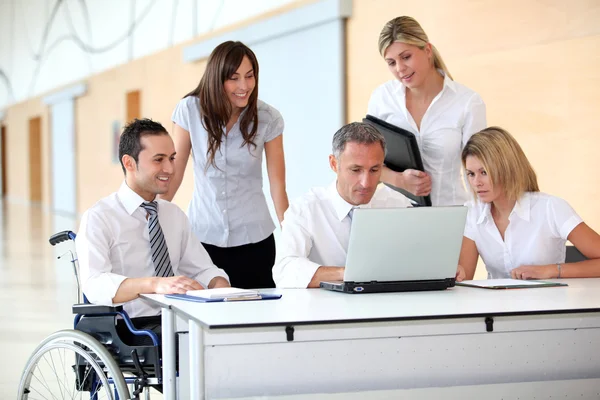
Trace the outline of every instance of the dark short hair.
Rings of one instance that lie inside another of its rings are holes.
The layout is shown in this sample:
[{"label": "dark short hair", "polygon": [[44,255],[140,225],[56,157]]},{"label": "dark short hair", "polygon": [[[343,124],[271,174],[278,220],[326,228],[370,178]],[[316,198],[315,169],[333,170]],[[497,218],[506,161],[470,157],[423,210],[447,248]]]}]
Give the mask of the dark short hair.
[{"label": "dark short hair", "polygon": [[168,135],[167,131],[161,124],[150,119],[145,118],[143,119],[135,119],[125,126],[120,138],[119,145],[119,159],[124,173],[127,173],[122,160],[124,155],[129,155],[138,163],[139,154],[143,149],[141,142],[141,137],[148,135]]},{"label": "dark short hair", "polygon": [[352,123],[345,125],[338,130],[334,135],[332,143],[332,153],[338,159],[345,149],[347,143],[353,142],[363,144],[379,143],[385,154],[386,150],[386,144],[384,136],[374,127],[366,123],[358,122],[352,122]]}]

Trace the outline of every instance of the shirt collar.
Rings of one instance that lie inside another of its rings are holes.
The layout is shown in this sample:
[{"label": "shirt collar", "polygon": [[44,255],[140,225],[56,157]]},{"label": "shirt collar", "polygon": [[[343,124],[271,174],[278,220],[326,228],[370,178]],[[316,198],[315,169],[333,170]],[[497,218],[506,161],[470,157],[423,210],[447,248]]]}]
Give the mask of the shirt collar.
[{"label": "shirt collar", "polygon": [[141,196],[135,192],[129,187],[124,180],[117,193],[119,199],[125,208],[125,209],[130,216],[136,211],[145,200]]},{"label": "shirt collar", "polygon": [[335,213],[339,221],[341,221],[347,216],[349,212],[354,206],[343,199],[339,194],[337,187],[337,180],[334,180],[330,185],[328,189],[329,193]]},{"label": "shirt collar", "polygon": [[[442,91],[443,92],[447,86],[450,90],[451,90],[456,93],[457,91],[456,83],[449,77],[445,74],[443,70],[439,69],[437,70],[444,78],[444,79]],[[396,87],[396,92],[402,96],[404,97],[405,96],[406,88],[400,81],[396,80],[395,81],[397,86]]]},{"label": "shirt collar", "polygon": [[[509,221],[514,214],[523,220],[529,222],[531,213],[531,201],[529,193],[524,193],[519,200],[518,199],[509,216]],[[480,203],[482,208],[480,216],[476,224],[480,224],[484,222],[487,217],[491,218],[491,203]]]},{"label": "shirt collar", "polygon": [[485,203],[477,201],[478,203],[478,207],[481,207],[481,211],[479,219],[477,220],[477,224],[480,224],[484,222],[488,217],[491,218],[491,203]]},{"label": "shirt collar", "polygon": [[509,218],[514,214],[523,220],[528,222],[530,221],[531,207],[531,201],[529,193],[524,193],[519,200],[517,200]]},{"label": "shirt collar", "polygon": [[337,189],[337,180],[334,180],[330,185],[328,189],[331,200],[337,217],[340,222],[347,216],[351,209],[362,208],[372,208],[372,203],[380,189],[380,187],[378,187],[369,203],[356,206],[353,205],[344,200],[340,195]]}]

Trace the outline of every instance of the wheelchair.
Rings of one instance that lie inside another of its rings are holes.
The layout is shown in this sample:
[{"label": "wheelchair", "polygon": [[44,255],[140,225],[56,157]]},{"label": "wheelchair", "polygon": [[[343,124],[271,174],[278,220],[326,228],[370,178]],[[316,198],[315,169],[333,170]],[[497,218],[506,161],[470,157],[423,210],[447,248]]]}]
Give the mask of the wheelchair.
[{"label": "wheelchair", "polygon": [[[21,400],[46,399],[73,399],[110,400],[139,399],[141,394],[145,394],[146,399],[150,399],[150,386],[162,384],[162,364],[159,338],[152,330],[137,330],[122,306],[106,306],[90,304],[82,293],[79,279],[77,258],[73,252],[69,251],[77,285],[77,302],[72,308],[74,315],[74,328],[53,333],[39,344],[27,362],[19,383],[17,399]],[[126,343],[122,339],[117,330],[117,320],[120,316],[133,338],[145,337],[143,345]],[[51,245],[75,239],[76,235],[69,230],[54,234],[49,240]]]}]

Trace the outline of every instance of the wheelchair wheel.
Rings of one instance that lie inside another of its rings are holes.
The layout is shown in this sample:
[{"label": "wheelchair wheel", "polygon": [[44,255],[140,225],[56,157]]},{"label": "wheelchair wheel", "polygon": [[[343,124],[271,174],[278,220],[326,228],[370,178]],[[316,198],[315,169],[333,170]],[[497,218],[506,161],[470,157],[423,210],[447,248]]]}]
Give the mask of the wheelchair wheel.
[{"label": "wheelchair wheel", "polygon": [[117,364],[107,349],[90,335],[76,330],[63,330],[52,334],[39,345],[26,364],[19,386],[17,399],[22,400],[45,399],[73,399],[116,400],[130,399],[130,395],[122,374]]}]

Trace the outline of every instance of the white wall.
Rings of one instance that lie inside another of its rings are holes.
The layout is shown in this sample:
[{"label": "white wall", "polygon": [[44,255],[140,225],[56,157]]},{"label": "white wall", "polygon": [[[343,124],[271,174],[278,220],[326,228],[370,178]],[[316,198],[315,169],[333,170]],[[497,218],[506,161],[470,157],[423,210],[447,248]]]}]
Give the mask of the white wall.
[{"label": "white wall", "polygon": [[0,110],[11,104],[44,93],[94,74],[222,27],[241,21],[293,2],[293,0],[68,0],[0,0]]}]

